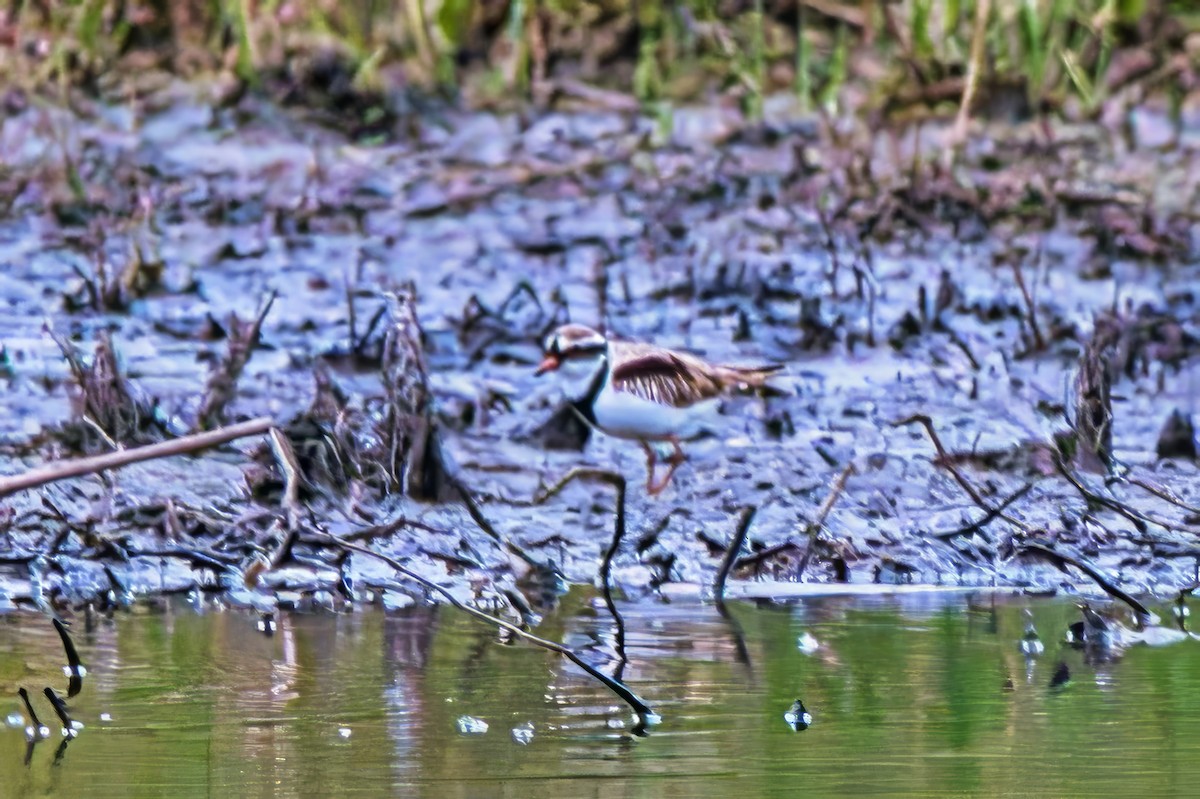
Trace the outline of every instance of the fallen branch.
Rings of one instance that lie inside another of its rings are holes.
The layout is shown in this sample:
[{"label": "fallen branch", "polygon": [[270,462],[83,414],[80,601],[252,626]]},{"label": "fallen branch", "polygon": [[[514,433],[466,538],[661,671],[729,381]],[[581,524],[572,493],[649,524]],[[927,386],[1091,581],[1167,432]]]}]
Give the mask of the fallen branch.
[{"label": "fallen branch", "polygon": [[1067,565],[1073,566],[1095,581],[1108,595],[1126,604],[1133,610],[1140,630],[1152,618],[1152,614],[1143,604],[1108,580],[1100,571],[1087,562],[1058,552],[1045,545],[1027,542],[1019,546],[1018,553],[1030,553],[1045,558],[1065,573]]},{"label": "fallen branch", "polygon": [[584,661],[577,653],[562,644],[535,636],[518,626],[460,602],[451,592],[408,569],[395,559],[331,534],[324,534],[325,542],[350,551],[379,559],[406,577],[416,582],[429,591],[439,594],[453,606],[480,621],[498,626],[502,629],[535,645],[562,655],[610,689],[633,709],[642,724],[649,723],[654,716],[652,708],[621,682],[610,677]]},{"label": "fallen branch", "polygon": [[244,437],[265,433],[273,426],[274,422],[270,417],[261,417],[253,420],[146,446],[75,460],[59,462],[18,475],[0,478],[0,498],[28,489],[79,476],[94,474],[140,462],[166,457],[192,453]]}]

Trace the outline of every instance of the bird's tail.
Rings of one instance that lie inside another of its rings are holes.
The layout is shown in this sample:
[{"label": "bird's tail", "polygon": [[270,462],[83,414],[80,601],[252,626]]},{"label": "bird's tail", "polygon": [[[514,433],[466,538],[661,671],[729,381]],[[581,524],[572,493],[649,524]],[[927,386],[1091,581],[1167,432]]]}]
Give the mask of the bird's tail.
[{"label": "bird's tail", "polygon": [[767,382],[768,378],[785,367],[781,364],[769,364],[767,365],[750,367],[725,365],[721,366],[722,375],[729,387],[743,389],[761,389],[774,390]]}]

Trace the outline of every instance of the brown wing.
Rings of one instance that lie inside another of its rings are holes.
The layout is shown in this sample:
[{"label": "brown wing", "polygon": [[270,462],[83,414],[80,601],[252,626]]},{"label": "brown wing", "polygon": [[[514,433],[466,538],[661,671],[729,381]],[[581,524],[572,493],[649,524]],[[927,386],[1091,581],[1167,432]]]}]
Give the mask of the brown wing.
[{"label": "brown wing", "polygon": [[676,407],[686,407],[721,394],[725,387],[724,381],[710,371],[707,364],[693,357],[660,349],[649,349],[638,352],[631,352],[627,357],[619,358],[612,368],[612,386],[617,391],[630,393],[645,399]]}]

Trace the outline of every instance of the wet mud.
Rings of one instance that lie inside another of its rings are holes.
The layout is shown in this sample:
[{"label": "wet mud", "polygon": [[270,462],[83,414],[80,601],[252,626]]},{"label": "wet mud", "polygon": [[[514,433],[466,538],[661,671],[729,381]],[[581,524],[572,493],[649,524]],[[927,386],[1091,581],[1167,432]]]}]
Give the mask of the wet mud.
[{"label": "wet mud", "polygon": [[[543,503],[534,500],[577,465],[617,471],[627,478],[627,537],[612,555],[611,581],[629,597],[707,595],[744,507],[758,509],[730,577],[758,581],[754,596],[788,598],[795,582],[1006,586],[1038,592],[1101,592],[1079,562],[1130,594],[1174,594],[1196,582],[1200,496],[1194,432],[1200,339],[1195,203],[1200,117],[1184,115],[1179,131],[1148,109],[1123,127],[988,123],[961,155],[945,164],[938,125],[891,131],[809,117],[769,100],[762,125],[721,109],[679,110],[662,119],[599,107],[497,116],[449,110],[405,121],[397,138],[362,145],[249,95],[233,107],[213,107],[202,87],[170,84],[129,104],[63,109],[32,103],[0,125],[0,391],[0,471],[9,476],[57,460],[104,453],[265,415],[277,419],[296,468],[263,438],[50,485],[0,499],[0,596],[6,604],[120,604],[142,594],[189,592],[259,609],[329,607],[375,598],[395,607],[432,597],[385,564],[323,542],[327,533],[374,548],[466,601],[503,607],[554,585],[529,586],[530,573],[589,583],[611,541],[616,497],[606,484],[578,480]],[[734,364],[785,363],[770,395],[726,400],[718,429],[686,446],[688,459],[663,495],[646,497],[644,457],[637,445],[589,432],[560,408],[588,382],[586,372],[534,377],[545,333],[568,319]]]}]

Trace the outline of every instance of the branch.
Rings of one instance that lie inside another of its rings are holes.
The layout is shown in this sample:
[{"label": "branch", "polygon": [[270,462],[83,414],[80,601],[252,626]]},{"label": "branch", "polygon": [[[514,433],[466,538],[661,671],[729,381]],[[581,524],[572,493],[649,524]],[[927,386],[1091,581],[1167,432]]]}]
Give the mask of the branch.
[{"label": "branch", "polygon": [[0,478],[0,498],[28,489],[79,476],[94,474],[140,462],[166,457],[191,453],[241,438],[266,432],[275,423],[270,417],[261,417],[253,420],[146,446],[80,459],[56,463],[18,475]]},{"label": "branch", "polygon": [[1045,545],[1028,542],[1020,546],[1018,552],[1035,554],[1048,560],[1060,570],[1066,571],[1065,566],[1070,565],[1078,569],[1095,581],[1110,596],[1127,604],[1134,611],[1140,629],[1153,616],[1143,604],[1108,580],[1100,571],[1087,562],[1058,552]]}]

